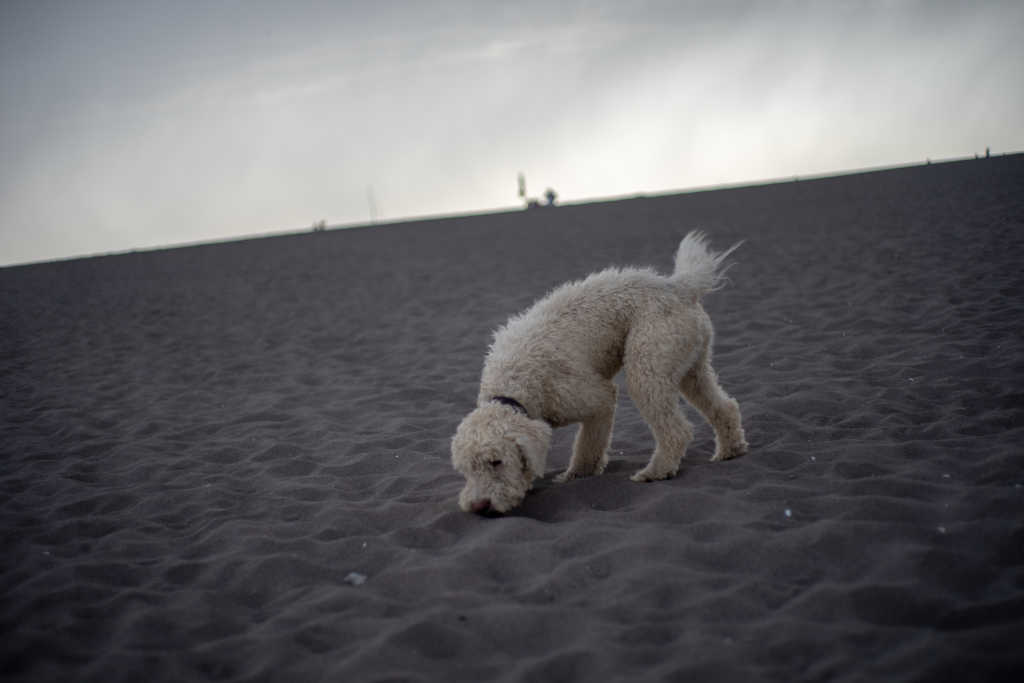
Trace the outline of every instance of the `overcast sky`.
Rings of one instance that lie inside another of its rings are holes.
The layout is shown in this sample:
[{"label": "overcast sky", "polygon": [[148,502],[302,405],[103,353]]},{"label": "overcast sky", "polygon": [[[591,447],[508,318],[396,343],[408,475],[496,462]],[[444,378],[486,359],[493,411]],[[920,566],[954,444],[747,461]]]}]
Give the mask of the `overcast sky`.
[{"label": "overcast sky", "polygon": [[383,220],[518,206],[516,176],[523,172],[532,197],[552,186],[564,202],[940,159],[1024,150],[1024,2],[734,2],[526,1],[350,2],[2,0],[0,9],[0,265],[305,228],[323,218],[329,225],[369,223],[372,201]]}]

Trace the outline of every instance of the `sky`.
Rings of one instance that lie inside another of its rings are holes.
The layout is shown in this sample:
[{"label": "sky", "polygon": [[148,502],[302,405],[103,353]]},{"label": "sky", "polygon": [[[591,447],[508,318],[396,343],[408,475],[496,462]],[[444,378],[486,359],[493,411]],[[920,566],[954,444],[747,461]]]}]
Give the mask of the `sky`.
[{"label": "sky", "polygon": [[553,187],[563,203],[963,157],[1024,151],[1024,2],[885,1],[873,2],[504,1],[366,2],[1,0],[0,10],[0,266],[303,229],[322,219],[330,226],[521,207],[516,176],[523,172],[531,198]]}]

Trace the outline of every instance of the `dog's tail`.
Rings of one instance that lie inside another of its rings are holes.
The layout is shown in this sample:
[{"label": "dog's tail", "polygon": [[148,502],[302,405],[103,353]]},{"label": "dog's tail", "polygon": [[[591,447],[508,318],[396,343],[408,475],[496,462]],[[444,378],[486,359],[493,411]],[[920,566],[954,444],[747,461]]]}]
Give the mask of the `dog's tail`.
[{"label": "dog's tail", "polygon": [[724,262],[743,242],[738,242],[723,252],[713,252],[707,245],[705,235],[699,231],[691,231],[681,241],[675,259],[675,267],[671,279],[676,282],[695,291],[698,298],[708,292],[721,288],[726,282],[725,273],[731,265]]}]

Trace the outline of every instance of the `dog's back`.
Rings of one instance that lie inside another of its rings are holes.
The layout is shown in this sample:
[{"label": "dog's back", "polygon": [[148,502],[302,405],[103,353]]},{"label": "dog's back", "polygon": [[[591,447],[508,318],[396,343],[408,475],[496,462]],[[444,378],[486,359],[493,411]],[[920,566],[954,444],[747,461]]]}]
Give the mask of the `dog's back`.
[{"label": "dog's back", "polygon": [[707,318],[699,302],[703,295],[722,286],[725,281],[725,260],[741,243],[736,244],[720,253],[709,250],[703,233],[690,231],[684,238],[677,249],[673,273],[666,277],[649,268],[609,268],[593,274],[582,280],[569,282],[557,287],[524,312],[512,318],[496,331],[488,359],[521,357],[531,351],[551,357],[560,348],[586,349],[593,354],[590,360],[607,373],[615,356],[621,356],[621,345],[637,317],[652,311],[666,316],[687,316],[685,308],[693,308],[692,314],[699,318]]},{"label": "dog's back", "polygon": [[712,332],[711,324],[700,303],[701,296],[723,284],[724,261],[737,245],[721,253],[710,251],[701,232],[691,232],[680,242],[672,275],[663,276],[648,268],[610,268],[593,274],[582,280],[569,282],[557,287],[523,313],[513,317],[497,331],[485,362],[481,385],[480,400],[487,400],[488,396],[513,382],[524,395],[536,395],[544,390],[535,383],[535,378],[577,374],[588,371],[607,379],[613,377],[622,367],[627,338],[639,321],[658,321],[669,324],[675,337],[690,337],[690,344],[703,345],[709,342]]}]

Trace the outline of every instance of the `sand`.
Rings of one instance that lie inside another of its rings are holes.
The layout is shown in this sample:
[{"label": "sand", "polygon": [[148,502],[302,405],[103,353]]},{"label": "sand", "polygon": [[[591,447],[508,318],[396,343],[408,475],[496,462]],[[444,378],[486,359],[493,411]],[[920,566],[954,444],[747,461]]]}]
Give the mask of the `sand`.
[{"label": "sand", "polygon": [[[0,269],[0,530],[0,677],[28,681],[324,680],[329,681],[994,681],[1024,668],[1024,154],[806,181],[317,233]],[[627,480],[649,455],[653,440],[625,393],[621,395],[606,475],[556,486],[550,478],[567,463],[574,428],[558,430],[545,479],[515,514],[495,519],[461,513],[455,503],[461,480],[449,465],[449,437],[472,403],[491,330],[556,284],[611,264],[669,267],[678,239],[697,226],[720,248],[744,238],[728,285],[705,302],[717,326],[716,363],[723,385],[741,402],[752,453],[735,461],[711,464],[712,434],[703,422],[678,478],[648,485]]]}]

